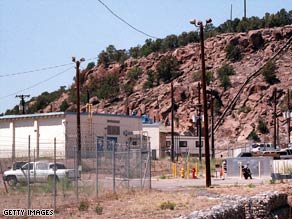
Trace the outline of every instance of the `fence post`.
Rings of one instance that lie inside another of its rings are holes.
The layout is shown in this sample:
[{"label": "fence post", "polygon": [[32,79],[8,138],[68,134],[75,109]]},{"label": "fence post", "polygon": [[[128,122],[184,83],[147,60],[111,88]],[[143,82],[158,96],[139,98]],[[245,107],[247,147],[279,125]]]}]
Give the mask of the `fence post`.
[{"label": "fence post", "polygon": [[54,138],[54,180],[53,184],[54,182],[53,189],[53,202],[54,212],[56,212],[56,138]]},{"label": "fence post", "polygon": [[258,164],[258,165],[259,171],[258,169],[259,173],[259,178],[261,178],[261,161],[259,159]]},{"label": "fence post", "polygon": [[[152,187],[151,182],[152,175],[151,174],[151,164],[152,160],[151,147],[150,142],[148,142],[148,146],[149,158],[150,158],[149,161],[149,189],[153,188]],[[148,137],[147,138],[148,140]]]},{"label": "fence post", "polygon": [[96,196],[98,196],[98,149],[99,141],[101,141],[97,139],[96,150],[96,188],[95,186],[96,192]]},{"label": "fence post", "polygon": [[113,185],[113,190],[114,194],[116,192],[115,183],[115,144],[112,140],[110,143],[112,146],[112,169]]},{"label": "fence post", "polygon": [[[30,209],[31,204],[30,201],[30,191],[31,193],[30,188],[30,134],[28,137],[28,161],[27,176],[27,209]],[[34,170],[34,165],[33,168]]]},{"label": "fence post", "polygon": [[127,160],[126,158],[127,162],[127,166],[126,164],[127,168],[127,186],[129,190],[130,184],[130,143],[127,142],[126,144],[127,150]]}]

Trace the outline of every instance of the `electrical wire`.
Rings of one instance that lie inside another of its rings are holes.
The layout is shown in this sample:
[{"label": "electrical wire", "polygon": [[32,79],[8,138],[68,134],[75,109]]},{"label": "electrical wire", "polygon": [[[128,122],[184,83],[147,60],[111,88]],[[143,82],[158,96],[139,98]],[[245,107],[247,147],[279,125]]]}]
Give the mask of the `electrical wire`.
[{"label": "electrical wire", "polygon": [[72,65],[75,63],[69,63],[65,64],[59,65],[47,67],[31,70],[25,71],[14,73],[7,74],[3,75],[0,75],[0,78],[6,77],[19,75],[31,73],[40,71],[49,70],[62,67],[70,65]]},{"label": "electrical wire", "polygon": [[159,37],[156,37],[152,35],[148,34],[145,32],[135,27],[122,18],[117,14],[108,6],[103,2],[100,0],[98,0],[109,12],[121,21],[136,31],[148,37],[155,39],[159,39]]},{"label": "electrical wire", "polygon": [[13,93],[9,94],[5,96],[0,97],[0,99],[3,99],[8,97],[13,96],[19,93],[30,89],[40,85],[60,75],[70,70],[71,69],[73,69],[73,67],[69,67],[71,68],[66,69],[63,71],[59,72],[56,74],[50,77],[36,83],[28,87],[21,90],[19,90]]}]

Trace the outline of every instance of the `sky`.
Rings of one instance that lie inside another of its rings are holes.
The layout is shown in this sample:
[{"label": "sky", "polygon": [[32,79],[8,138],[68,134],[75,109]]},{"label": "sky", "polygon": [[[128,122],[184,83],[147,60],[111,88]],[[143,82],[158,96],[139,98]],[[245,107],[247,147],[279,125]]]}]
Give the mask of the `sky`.
[{"label": "sky", "polygon": [[[98,0],[79,1],[75,0],[0,0],[0,113],[12,108],[19,103],[19,99],[14,96],[22,94],[36,96],[46,91],[51,92],[56,90],[61,86],[68,86],[72,84],[75,73],[74,64],[70,58],[74,56],[79,59],[83,57],[87,60],[81,65],[81,69],[86,67],[89,62],[96,61],[96,56],[110,44],[114,45],[117,49],[128,49],[133,46],[142,45],[148,37],[132,29],[112,15]],[[243,18],[244,0],[148,0],[101,0],[117,14],[133,26],[152,36],[163,38],[168,35],[192,31],[195,27],[189,24],[190,19],[204,20],[212,17],[213,24],[217,26],[230,18],[230,9],[232,3],[233,13],[233,18]],[[247,17],[254,16],[263,17],[266,12],[274,13],[284,8],[288,11],[292,10],[292,0],[247,0]],[[65,65],[57,68],[46,68],[60,65]],[[38,69],[46,69],[41,71],[32,71]]]}]

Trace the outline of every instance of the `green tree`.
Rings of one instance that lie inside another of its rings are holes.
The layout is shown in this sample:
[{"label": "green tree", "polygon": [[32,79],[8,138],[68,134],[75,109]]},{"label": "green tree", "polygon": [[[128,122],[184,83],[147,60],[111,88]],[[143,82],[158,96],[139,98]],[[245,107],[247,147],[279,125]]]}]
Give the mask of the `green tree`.
[{"label": "green tree", "polygon": [[225,90],[229,87],[230,87],[231,84],[229,76],[234,75],[235,73],[235,72],[232,66],[227,64],[224,64],[222,67],[217,70],[217,74],[221,83],[221,85],[224,89]]},{"label": "green tree", "polygon": [[142,69],[139,67],[134,67],[130,69],[127,74],[127,78],[132,81],[134,81],[138,80],[139,77],[142,73]]},{"label": "green tree", "polygon": [[88,71],[94,68],[95,67],[95,63],[94,62],[90,62],[90,64],[89,62],[86,68],[86,71]]},{"label": "green tree", "polygon": [[69,105],[68,102],[65,100],[61,103],[60,107],[60,111],[63,112],[64,112],[68,109]]},{"label": "green tree", "polygon": [[147,80],[143,85],[143,89],[145,90],[153,87],[156,79],[155,76],[156,73],[152,70],[148,70],[147,73]]},{"label": "green tree", "polygon": [[279,80],[276,75],[275,70],[276,72],[276,66],[274,62],[270,61],[268,61],[261,71],[261,72],[263,76],[265,81],[270,84],[274,84],[279,82]]},{"label": "green tree", "polygon": [[255,130],[254,130],[251,132],[250,133],[247,138],[249,140],[255,141],[256,142],[260,142],[260,139],[257,134]]},{"label": "green tree", "polygon": [[225,52],[226,50],[226,58],[231,61],[234,62],[239,61],[242,57],[241,52],[239,47],[232,44],[230,44],[226,47]]},{"label": "green tree", "polygon": [[162,80],[164,82],[169,82],[179,76],[179,64],[176,58],[171,56],[163,56],[165,57],[161,58],[160,62],[158,63],[156,71],[157,71],[158,80]]},{"label": "green tree", "polygon": [[268,129],[266,121],[265,123],[262,118],[259,118],[258,120],[258,124],[257,129],[261,132],[259,133],[265,134],[269,133],[269,129]]}]

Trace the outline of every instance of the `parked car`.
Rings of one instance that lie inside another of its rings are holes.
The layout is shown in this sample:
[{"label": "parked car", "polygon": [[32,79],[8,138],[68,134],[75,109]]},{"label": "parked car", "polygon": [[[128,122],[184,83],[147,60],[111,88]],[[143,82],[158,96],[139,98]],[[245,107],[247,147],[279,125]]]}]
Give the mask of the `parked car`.
[{"label": "parked car", "polygon": [[251,145],[251,152],[256,153],[258,153],[264,151],[273,151],[275,150],[273,146],[273,144],[269,143],[255,143]]},{"label": "parked car", "polygon": [[252,153],[250,152],[242,152],[238,154],[237,157],[252,157]]},{"label": "parked car", "polygon": [[[29,178],[31,183],[40,182],[47,182],[54,179],[54,172],[57,172],[56,173],[56,178],[58,181],[66,178],[70,180],[75,178],[75,171],[72,169],[66,169],[64,164],[60,163],[56,163],[56,164],[43,161],[40,161],[36,162],[32,162],[24,164],[20,169],[15,169],[11,168],[11,169],[4,172],[3,175],[3,180],[7,182],[9,186],[15,186],[17,183],[22,182],[27,182],[27,178],[29,174],[30,176]],[[55,171],[54,170],[55,167]]]},{"label": "parked car", "polygon": [[282,150],[275,152],[279,155],[280,159],[292,159],[292,150],[290,149],[282,149]]}]

